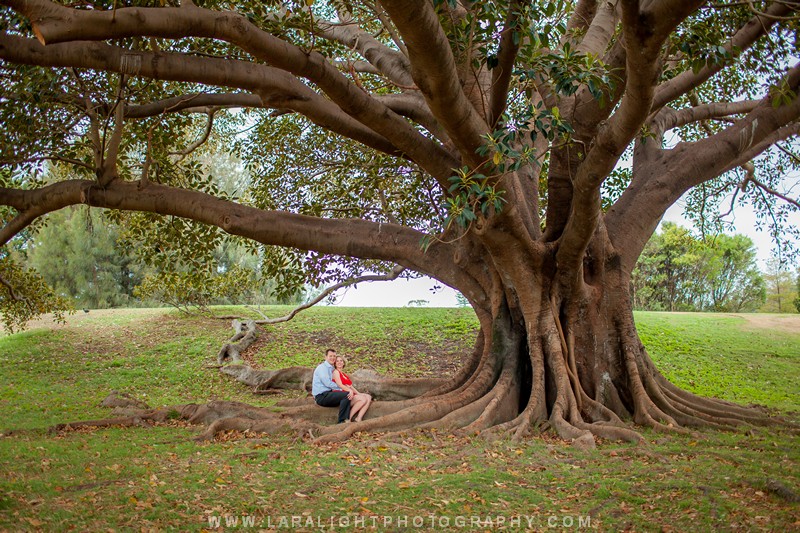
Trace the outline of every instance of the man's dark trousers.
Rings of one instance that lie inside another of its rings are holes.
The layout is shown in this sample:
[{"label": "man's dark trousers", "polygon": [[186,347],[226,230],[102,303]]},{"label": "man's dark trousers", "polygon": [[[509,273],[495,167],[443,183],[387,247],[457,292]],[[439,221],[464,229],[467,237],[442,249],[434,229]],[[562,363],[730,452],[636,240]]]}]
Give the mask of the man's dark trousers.
[{"label": "man's dark trousers", "polygon": [[351,401],[348,398],[348,392],[344,391],[327,391],[317,395],[315,398],[316,403],[321,406],[328,407],[332,407],[339,406],[339,413],[338,422],[340,423],[344,422],[350,418]]}]

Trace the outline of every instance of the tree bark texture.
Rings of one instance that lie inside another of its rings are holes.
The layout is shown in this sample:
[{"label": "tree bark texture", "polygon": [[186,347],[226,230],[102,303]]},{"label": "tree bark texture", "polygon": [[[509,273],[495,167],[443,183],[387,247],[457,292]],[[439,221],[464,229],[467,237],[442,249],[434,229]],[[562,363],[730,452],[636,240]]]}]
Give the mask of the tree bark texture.
[{"label": "tree bark texture", "polygon": [[[323,411],[305,401],[284,407],[283,413],[229,402],[174,408],[172,414],[209,426],[206,437],[221,429],[294,428],[324,440],[341,440],[359,431],[399,431],[419,427],[510,434],[519,439],[538,426],[549,425],[563,438],[592,444],[595,437],[641,441],[632,424],[679,432],[688,427],[772,423],[763,411],[694,396],[673,386],[657,370],[636,333],[628,286],[635,262],[664,214],[684,193],[756,158],[777,142],[796,137],[800,131],[800,64],[788,59],[779,88],[747,101],[697,102],[697,93],[726,66],[725,60],[667,73],[684,58],[672,43],[683,23],[703,9],[734,9],[693,0],[579,2],[564,18],[568,30],[545,54],[569,49],[601,62],[608,79],[592,91],[589,82],[565,91],[534,58],[519,56],[532,45],[531,36],[514,34],[528,16],[525,2],[510,1],[506,11],[483,25],[498,28],[498,48],[492,59],[458,28],[481,28],[483,3],[382,0],[375,15],[385,34],[353,24],[314,20],[313,37],[350,50],[361,59],[347,64],[287,35],[273,34],[241,13],[203,8],[186,1],[179,7],[122,7],[111,10],[73,8],[44,0],[0,0],[31,26],[0,33],[0,57],[6,64],[102,72],[119,79],[118,106],[90,103],[87,95],[60,95],[60,102],[85,109],[90,126],[104,113],[110,142],[93,141],[97,179],[70,179],[35,187],[0,187],[0,204],[10,212],[0,230],[3,245],[42,215],[73,204],[193,219],[267,246],[283,246],[326,255],[382,261],[438,279],[464,294],[477,314],[481,332],[461,371],[447,380],[374,380],[368,385],[378,398],[365,421],[340,427],[319,425]],[[391,156],[426,176],[442,198],[430,202],[431,217],[443,214],[446,200],[472,202],[473,216],[467,224],[447,224],[434,236],[428,220],[399,225],[390,208],[374,218],[328,218],[254,207],[173,183],[158,183],[148,178],[149,158],[138,179],[122,178],[118,168],[126,121],[190,111],[201,104],[207,118],[206,140],[217,109],[241,107],[302,115],[307,121],[381,155]],[[734,29],[716,49],[737,58],[798,14],[792,2],[773,2]],[[503,124],[512,94],[549,113],[525,118],[536,125],[504,148],[534,154],[517,165],[504,165],[511,156],[486,141]],[[261,392],[273,387],[308,388],[309,369],[295,368],[260,373],[237,364],[222,369]],[[122,100],[125,76],[191,87],[199,92],[128,104]],[[601,205],[602,187],[630,147],[632,154],[630,182],[610,206]],[[209,39],[237,52],[225,58],[157,44]],[[711,120],[719,121],[710,134],[668,147],[664,139],[676,129]],[[234,362],[255,331],[238,332],[219,352],[218,363]],[[454,172],[480,180],[483,189],[454,190]],[[169,416],[165,410],[140,410],[127,417],[128,422]],[[479,192],[501,191],[497,205],[479,205]],[[381,77],[373,92],[360,82],[359,72]],[[67,154],[41,154],[42,159],[81,163]],[[119,45],[130,38],[151,43],[132,50]],[[551,136],[559,116],[571,129]],[[284,23],[305,25],[289,14]],[[523,84],[515,68],[528,73]]]}]

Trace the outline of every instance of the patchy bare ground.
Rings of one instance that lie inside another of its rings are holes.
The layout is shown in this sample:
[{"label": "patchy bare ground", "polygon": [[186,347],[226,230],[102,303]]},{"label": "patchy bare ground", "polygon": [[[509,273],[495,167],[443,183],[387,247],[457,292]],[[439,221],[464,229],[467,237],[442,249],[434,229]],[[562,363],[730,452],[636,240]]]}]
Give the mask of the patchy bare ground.
[{"label": "patchy bare ground", "polygon": [[[40,329],[47,329],[56,330],[92,322],[99,320],[105,320],[112,319],[123,314],[138,318],[142,318],[150,315],[154,316],[165,312],[164,308],[127,308],[125,309],[107,309],[91,310],[87,312],[79,310],[65,317],[65,322],[60,323],[55,320],[52,314],[46,314],[39,318],[28,322],[27,325],[27,330]],[[0,332],[7,333],[1,324],[0,326]]]},{"label": "patchy bare ground", "polygon": [[746,320],[748,325],[754,329],[775,329],[786,332],[796,334],[800,334],[800,314],[792,315],[783,314],[779,315],[773,314],[765,314],[744,313],[740,314],[732,314],[728,315],[742,318]]}]

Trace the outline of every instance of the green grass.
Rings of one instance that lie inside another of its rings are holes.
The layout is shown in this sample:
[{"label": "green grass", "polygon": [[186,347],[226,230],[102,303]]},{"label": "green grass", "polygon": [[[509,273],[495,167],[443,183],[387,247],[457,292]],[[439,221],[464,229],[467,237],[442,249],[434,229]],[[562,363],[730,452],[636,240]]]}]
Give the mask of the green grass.
[{"label": "green grass", "polygon": [[[800,407],[800,333],[752,326],[745,317],[718,314],[641,312],[636,314],[637,326],[641,338],[660,371],[676,385],[704,396],[710,396],[741,403],[756,403],[779,409],[797,411]],[[780,321],[780,315],[752,315],[761,319]]]},{"label": "green grass", "polygon": [[[411,530],[422,521],[422,530],[546,530],[552,525],[570,530],[588,522],[599,530],[747,530],[786,531],[798,528],[800,507],[775,493],[775,485],[800,494],[800,448],[797,437],[786,430],[708,431],[689,436],[643,432],[647,446],[602,442],[597,450],[579,451],[546,432],[520,444],[429,432],[404,436],[360,435],[345,444],[318,446],[290,436],[262,438],[230,434],[211,444],[192,441],[198,430],[179,421],[152,427],[46,432],[55,423],[107,416],[107,410],[97,406],[110,390],[124,390],[155,406],[228,398],[267,406],[276,398],[250,395],[250,391],[210,368],[220,344],[232,333],[227,322],[152,312],[93,312],[68,327],[51,331],[45,328],[0,338],[0,429],[26,429],[0,438],[0,530],[202,530],[235,518],[250,517],[259,528],[302,531],[335,530]],[[329,345],[350,357],[352,368],[370,368],[393,375],[435,375],[451,371],[472,347],[476,323],[471,311],[458,309],[358,309],[316,308],[287,324],[269,327],[259,341],[256,362],[265,367],[315,364]],[[638,313],[636,326],[658,366],[671,380],[695,392],[792,411],[799,410],[800,337],[778,329],[755,329],[740,318],[727,316]],[[269,317],[285,313],[288,308],[269,308]]]}]

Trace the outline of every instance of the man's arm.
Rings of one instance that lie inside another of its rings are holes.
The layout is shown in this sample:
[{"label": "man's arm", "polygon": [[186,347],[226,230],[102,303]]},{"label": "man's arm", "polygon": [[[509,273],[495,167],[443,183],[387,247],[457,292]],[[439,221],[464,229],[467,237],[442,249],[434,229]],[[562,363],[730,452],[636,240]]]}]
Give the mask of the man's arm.
[{"label": "man's arm", "polygon": [[317,387],[331,390],[337,388],[334,382],[332,381],[330,373],[327,367],[323,363],[314,370],[312,385],[315,385],[315,390]]}]

